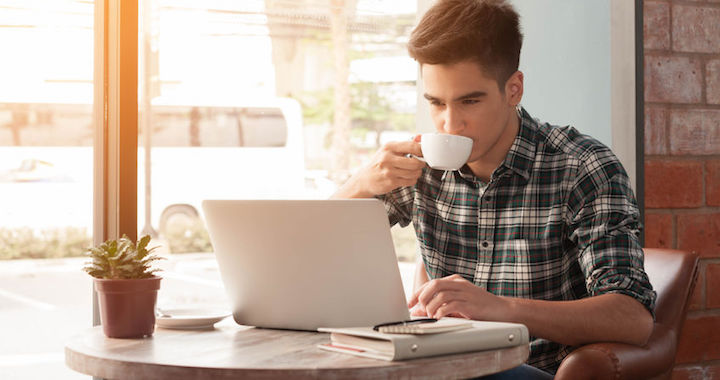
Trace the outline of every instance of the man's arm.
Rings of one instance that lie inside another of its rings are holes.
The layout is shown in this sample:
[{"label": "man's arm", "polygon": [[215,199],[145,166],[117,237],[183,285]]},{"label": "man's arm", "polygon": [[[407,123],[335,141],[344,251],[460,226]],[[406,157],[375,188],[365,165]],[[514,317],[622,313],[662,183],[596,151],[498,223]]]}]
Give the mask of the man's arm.
[{"label": "man's arm", "polygon": [[572,346],[596,342],[604,342],[608,341],[626,343],[641,346],[645,344],[651,335],[653,327],[653,318],[646,308],[639,302],[633,298],[623,294],[602,294],[601,295],[573,301],[549,301],[522,299],[509,299],[508,314],[510,321],[522,321],[527,326],[531,333],[549,340]]},{"label": "man's arm", "polygon": [[654,318],[641,303],[630,297],[622,294],[605,294],[574,301],[550,301],[514,298],[496,296],[473,284],[458,275],[453,275],[441,279],[437,279],[427,282],[416,292],[407,305],[411,308],[419,304],[414,315],[425,315],[437,318],[448,316],[455,316],[478,320],[513,322],[526,325],[531,335],[566,345],[574,346],[595,342],[617,342],[641,345],[646,343],[652,331]]},{"label": "man's arm", "polygon": [[356,198],[369,198],[376,195],[385,194],[397,188],[414,185],[422,173],[425,163],[413,158],[405,157],[410,153],[418,156],[422,156],[419,143],[415,141],[390,142],[382,147],[373,157],[369,165],[363,168],[349,179],[331,198],[335,199]]}]

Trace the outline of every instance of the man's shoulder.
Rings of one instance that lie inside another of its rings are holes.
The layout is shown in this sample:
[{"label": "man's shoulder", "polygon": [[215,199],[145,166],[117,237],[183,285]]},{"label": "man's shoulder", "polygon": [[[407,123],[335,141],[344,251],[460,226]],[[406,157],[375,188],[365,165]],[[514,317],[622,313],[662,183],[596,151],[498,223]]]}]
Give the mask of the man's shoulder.
[{"label": "man's shoulder", "polygon": [[561,156],[570,165],[576,165],[581,168],[590,169],[603,167],[609,164],[619,163],[619,161],[610,148],[598,140],[588,135],[582,133],[572,126],[559,126],[546,123],[535,120],[536,136],[536,141],[538,149],[537,154],[545,156]]},{"label": "man's shoulder", "polygon": [[559,126],[548,123],[540,122],[536,120],[537,136],[537,140],[539,147],[543,148],[542,151],[550,153],[564,154],[570,157],[580,160],[585,160],[590,159],[596,155],[611,151],[608,147],[596,139],[588,135],[582,133],[572,126]]},{"label": "man's shoulder", "polygon": [[535,156],[534,170],[547,171],[555,171],[562,170],[569,185],[581,188],[585,191],[602,186],[613,179],[623,181],[628,180],[626,171],[617,157],[608,146],[592,137],[582,133],[572,126],[558,126],[532,118],[532,123],[527,123],[530,128],[534,129],[533,137],[536,149]]}]

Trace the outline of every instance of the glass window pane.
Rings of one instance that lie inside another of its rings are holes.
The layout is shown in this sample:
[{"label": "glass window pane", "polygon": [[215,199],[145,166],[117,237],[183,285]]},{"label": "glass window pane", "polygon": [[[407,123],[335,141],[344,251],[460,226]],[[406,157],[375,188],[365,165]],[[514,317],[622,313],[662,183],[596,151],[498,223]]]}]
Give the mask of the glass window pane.
[{"label": "glass window pane", "polygon": [[[158,303],[167,307],[195,304],[224,305],[225,298],[200,207],[202,199],[317,199],[328,198],[353,172],[368,162],[374,152],[387,141],[410,139],[415,133],[416,89],[416,65],[406,52],[406,43],[416,18],[416,0],[393,1],[353,0],[272,0],[191,2],[172,0],[145,0],[141,2],[140,51],[140,126],[138,216],[140,234],[151,233],[167,260],[163,262],[165,282]],[[409,283],[416,252],[414,231],[410,228],[393,228],[397,254]]]},{"label": "glass window pane", "polygon": [[79,374],[64,367],[63,344],[70,336],[92,324],[91,278],[81,270],[85,260],[82,256],[92,237],[93,143],[92,99],[93,93],[93,38],[94,1],[44,0],[27,1],[0,0],[0,131],[0,273],[0,337],[0,378],[32,379],[37,378],[82,378]]}]

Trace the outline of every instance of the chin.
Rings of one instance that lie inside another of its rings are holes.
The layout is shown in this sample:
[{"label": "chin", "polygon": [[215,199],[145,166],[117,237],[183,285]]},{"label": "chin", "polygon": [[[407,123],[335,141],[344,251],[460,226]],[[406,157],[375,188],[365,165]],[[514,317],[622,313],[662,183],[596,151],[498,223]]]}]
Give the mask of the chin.
[{"label": "chin", "polygon": [[484,156],[486,152],[478,151],[472,151],[467,161],[468,163],[480,160]]}]

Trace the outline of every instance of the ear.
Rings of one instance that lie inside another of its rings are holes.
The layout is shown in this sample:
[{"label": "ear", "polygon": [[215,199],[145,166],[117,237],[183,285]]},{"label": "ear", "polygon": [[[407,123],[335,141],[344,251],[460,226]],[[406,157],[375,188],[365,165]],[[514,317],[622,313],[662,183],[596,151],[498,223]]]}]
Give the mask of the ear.
[{"label": "ear", "polygon": [[524,75],[521,71],[517,71],[506,81],[505,88],[505,92],[508,105],[512,106],[516,106],[521,102],[524,89],[523,83],[524,81]]}]

